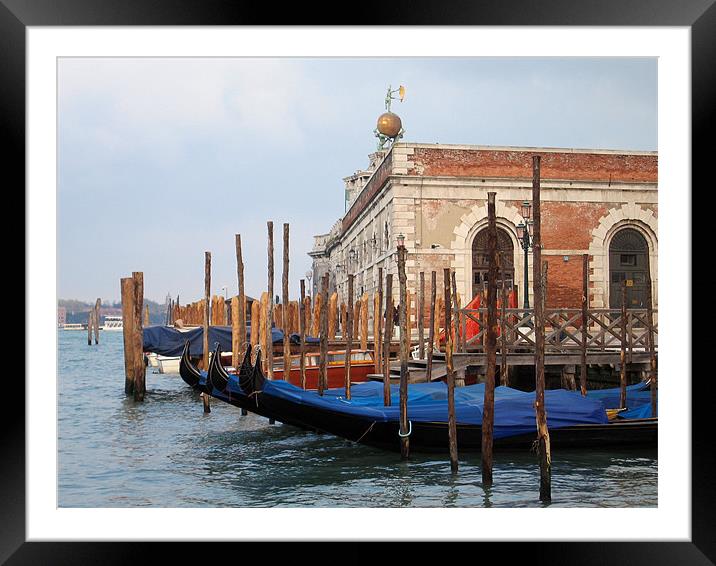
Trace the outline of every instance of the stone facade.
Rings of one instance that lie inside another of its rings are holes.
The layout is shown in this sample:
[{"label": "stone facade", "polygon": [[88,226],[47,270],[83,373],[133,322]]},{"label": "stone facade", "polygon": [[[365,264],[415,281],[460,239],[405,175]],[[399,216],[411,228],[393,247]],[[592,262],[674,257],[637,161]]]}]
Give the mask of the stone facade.
[{"label": "stone facade", "polygon": [[[425,272],[426,290],[429,294],[431,270],[437,271],[438,293],[442,293],[443,267],[454,269],[462,305],[474,295],[473,244],[478,233],[487,226],[487,192],[496,191],[497,224],[512,243],[513,280],[522,299],[524,253],[517,239],[516,226],[524,220],[520,213],[523,200],[532,201],[532,155],[541,155],[542,258],[548,262],[547,307],[579,308],[582,294],[582,254],[589,254],[590,307],[609,307],[610,285],[610,244],[614,235],[625,227],[639,232],[648,246],[648,264],[655,307],[658,303],[657,152],[500,147],[397,143],[378,160],[373,153],[369,168],[345,179],[350,202],[344,215],[327,234],[316,236],[314,248],[310,254],[314,261],[314,290],[318,286],[320,273],[331,272],[332,289],[338,289],[340,302],[345,300],[348,273],[355,273],[355,294],[375,292],[379,267],[394,275],[393,295],[397,301],[396,235],[403,234],[408,252],[407,268],[409,290],[416,292],[420,270]],[[530,262],[528,294],[533,305]]]}]

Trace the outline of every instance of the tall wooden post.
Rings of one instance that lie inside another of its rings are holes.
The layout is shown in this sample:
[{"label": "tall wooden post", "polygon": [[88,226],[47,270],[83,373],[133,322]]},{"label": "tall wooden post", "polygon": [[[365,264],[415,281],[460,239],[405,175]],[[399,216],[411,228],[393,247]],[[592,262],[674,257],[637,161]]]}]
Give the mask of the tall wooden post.
[{"label": "tall wooden post", "polygon": [[301,389],[306,389],[306,377],[305,354],[305,338],[306,328],[305,311],[306,307],[305,294],[305,279],[300,279],[300,292],[301,300],[299,306],[299,324],[300,346],[299,354],[300,382]]},{"label": "tall wooden post", "polygon": [[[145,305],[144,314],[144,327],[148,327],[150,325],[149,310],[149,305]],[[99,319],[98,315],[95,320],[96,320],[96,325],[98,331],[98,317]],[[96,311],[98,314],[98,309],[96,306]]]},{"label": "tall wooden post", "polygon": [[401,450],[401,458],[406,460],[409,456],[409,436],[407,410],[408,384],[408,353],[410,337],[410,332],[408,328],[408,313],[407,280],[405,265],[406,262],[407,250],[404,245],[398,245],[398,272],[400,296],[400,308],[399,312],[400,334],[400,428]]},{"label": "tall wooden post", "polygon": [[[94,308],[94,341],[96,346],[99,342],[99,330],[100,318],[101,302],[101,298],[97,298]],[[147,313],[146,327],[149,323],[148,318],[148,314]],[[148,304],[147,309],[148,311]]]},{"label": "tall wooden post", "polygon": [[457,294],[456,275],[453,270],[451,273],[451,291],[453,307],[455,314],[452,330],[453,334],[453,346],[456,351],[461,351],[460,322],[461,315],[459,302]]},{"label": "tall wooden post", "polygon": [[582,396],[587,396],[587,353],[588,331],[589,326],[588,317],[588,308],[589,292],[588,283],[589,269],[588,265],[589,255],[584,253],[582,256],[582,276],[583,274],[581,303],[582,311],[581,336],[582,334],[581,353],[580,380],[580,388]]},{"label": "tall wooden post", "polygon": [[133,272],[132,277],[134,280],[134,346],[133,350],[135,371],[134,376],[134,386],[133,393],[135,401],[143,401],[145,393],[145,369],[143,349],[143,328],[142,321],[143,299],[143,272]]},{"label": "tall wooden post", "polygon": [[134,384],[134,322],[133,316],[134,310],[134,279],[130,277],[120,279],[121,287],[121,295],[123,326],[124,355],[125,373],[125,394],[129,395],[133,394]]},{"label": "tall wooden post", "polygon": [[435,339],[436,311],[436,271],[431,271],[431,301],[430,305],[429,330],[426,374],[426,381],[429,382],[432,380],[432,372],[433,354]]},{"label": "tall wooden post", "polygon": [[551,457],[545,405],[545,394],[544,354],[545,344],[544,292],[542,285],[541,230],[540,194],[540,156],[533,156],[533,208],[534,218],[533,231],[533,270],[534,292],[535,334],[536,410],[536,417],[538,434],[537,445],[540,464],[540,501],[551,501]]},{"label": "tall wooden post", "polygon": [[[209,365],[209,332],[210,318],[209,301],[211,289],[211,252],[205,251],[205,282],[204,305],[203,336],[203,366],[205,371],[208,371]],[[209,394],[201,392],[204,413],[210,413],[210,407]]]},{"label": "tall wooden post", "polygon": [[322,296],[319,292],[314,299],[313,312],[312,322],[311,329],[311,335],[315,337],[319,337],[320,331],[319,327],[320,325],[320,317],[322,298]]},{"label": "tall wooden post", "polygon": [[346,334],[345,371],[345,380],[344,384],[346,392],[346,398],[350,400],[351,396],[350,390],[351,384],[351,379],[350,375],[351,371],[351,355],[353,335],[353,303],[354,281],[354,274],[348,274],[348,291],[346,321]]},{"label": "tall wooden post", "polygon": [[283,339],[283,379],[288,382],[291,369],[290,334],[290,329],[289,318],[290,314],[289,305],[289,223],[283,223],[283,264],[282,287],[282,328],[284,336]]},{"label": "tall wooden post", "polygon": [[260,344],[261,326],[260,327],[261,319],[261,300],[254,300],[251,305],[250,326],[250,341],[252,348],[259,344]]},{"label": "tall wooden post", "polygon": [[386,291],[385,295],[386,309],[386,314],[384,338],[383,359],[384,405],[391,406],[390,385],[390,349],[394,323],[393,322],[392,273],[386,274]]},{"label": "tall wooden post", "polygon": [[507,358],[506,314],[506,308],[507,299],[506,284],[503,263],[503,259],[501,254],[498,254],[498,260],[501,277],[501,305],[500,328],[501,345],[500,348],[501,357],[500,370],[500,384],[503,386],[508,386],[509,382]]},{"label": "tall wooden post", "polygon": [[232,339],[232,365],[237,371],[239,367],[239,353],[241,348],[240,343],[241,343],[239,325],[239,321],[240,301],[238,296],[233,296],[230,304],[231,308],[231,317]]},{"label": "tall wooden post", "polygon": [[620,401],[619,408],[627,408],[626,377],[626,357],[627,335],[627,294],[626,281],[622,281],[621,306],[621,337],[620,360]]},{"label": "tall wooden post", "polygon": [[360,335],[360,345],[361,349],[365,351],[367,349],[368,337],[369,305],[368,298],[368,294],[364,293],[361,298],[361,306]]},{"label": "tall wooden post", "polygon": [[274,293],[274,257],[273,234],[273,221],[267,221],[268,243],[268,309],[266,322],[267,342],[268,342],[266,354],[267,368],[267,373],[269,381],[273,379],[273,336],[272,327],[273,315]]},{"label": "tall wooden post", "polygon": [[458,472],[457,431],[456,425],[454,391],[455,389],[455,378],[453,362],[453,345],[452,336],[450,330],[452,326],[451,305],[450,291],[451,287],[450,269],[445,267],[444,275],[445,326],[446,346],[445,345],[448,398],[448,424],[449,450],[451,469],[453,473]]},{"label": "tall wooden post", "polygon": [[327,272],[322,278],[321,285],[321,295],[322,297],[320,315],[320,345],[319,370],[318,393],[322,396],[327,386],[327,363],[328,341],[327,332],[328,328],[327,317],[327,311],[329,275]]},{"label": "tall wooden post", "polygon": [[419,287],[417,305],[417,312],[416,314],[418,334],[418,355],[420,360],[425,359],[424,332],[424,311],[425,289],[425,280],[424,273],[422,270],[419,275]]},{"label": "tall wooden post", "polygon": [[648,344],[650,360],[650,390],[652,417],[658,417],[657,398],[657,377],[656,354],[656,348],[654,336],[654,323],[653,306],[652,281],[649,272],[647,268],[646,278],[647,290],[647,315],[648,337]]},{"label": "tall wooden post", "polygon": [[236,233],[235,241],[237,268],[238,298],[238,314],[237,327],[238,339],[235,345],[232,342],[233,364],[236,369],[240,362],[239,358],[245,351],[245,343],[247,338],[246,325],[246,304],[244,284],[244,267],[242,254],[241,235]]},{"label": "tall wooden post", "polygon": [[378,283],[376,297],[377,308],[374,314],[374,349],[375,365],[374,370],[376,374],[382,373],[382,326],[383,318],[382,314],[383,296],[383,291],[382,287],[383,283],[383,267],[378,267]]},{"label": "tall wooden post", "polygon": [[494,395],[496,372],[496,346],[497,324],[496,304],[497,294],[497,234],[495,204],[495,192],[488,192],[488,227],[487,242],[488,264],[487,313],[487,329],[485,341],[486,359],[486,379],[485,383],[482,428],[481,456],[483,485],[491,485],[493,480],[492,470],[493,466],[493,438],[494,416]]},{"label": "tall wooden post", "polygon": [[88,310],[87,329],[87,341],[88,345],[92,346],[92,333],[94,326],[94,314],[95,316],[94,306]]},{"label": "tall wooden post", "polygon": [[330,296],[328,303],[329,304],[328,317],[328,336],[329,340],[335,340],[338,314],[338,296],[337,292],[333,292]]}]

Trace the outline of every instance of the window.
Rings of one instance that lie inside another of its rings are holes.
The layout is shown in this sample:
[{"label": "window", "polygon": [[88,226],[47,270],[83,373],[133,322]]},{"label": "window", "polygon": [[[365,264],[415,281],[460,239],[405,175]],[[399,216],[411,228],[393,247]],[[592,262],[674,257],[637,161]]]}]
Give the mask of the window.
[{"label": "window", "polygon": [[636,254],[620,254],[620,264],[623,266],[637,266],[637,258]]}]

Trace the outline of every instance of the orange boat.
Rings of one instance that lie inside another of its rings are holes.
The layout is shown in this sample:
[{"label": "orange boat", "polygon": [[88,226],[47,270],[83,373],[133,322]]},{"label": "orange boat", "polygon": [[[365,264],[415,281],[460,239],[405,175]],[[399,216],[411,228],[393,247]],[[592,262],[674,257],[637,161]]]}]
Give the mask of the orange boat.
[{"label": "orange boat", "polygon": [[[368,374],[374,373],[375,366],[374,351],[356,349],[351,351],[351,383],[368,381]],[[329,351],[327,355],[327,370],[328,388],[339,388],[345,386],[345,350]],[[306,389],[317,389],[318,385],[320,353],[316,352],[305,353]],[[288,381],[292,384],[301,387],[300,355],[291,355],[291,369]],[[283,357],[274,356],[274,362],[273,379],[278,380],[284,380]],[[222,354],[222,358],[231,355],[231,352]]]}]

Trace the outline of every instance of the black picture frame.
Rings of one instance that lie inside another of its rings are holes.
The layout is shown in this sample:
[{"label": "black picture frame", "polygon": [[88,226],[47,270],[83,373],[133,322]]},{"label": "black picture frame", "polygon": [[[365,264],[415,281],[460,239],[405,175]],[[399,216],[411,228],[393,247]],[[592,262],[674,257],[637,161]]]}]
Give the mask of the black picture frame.
[{"label": "black picture frame", "polygon": [[[208,0],[101,1],[97,0],[0,0],[0,110],[5,149],[5,191],[19,195],[25,184],[25,33],[28,26],[206,25],[317,24],[322,20],[329,25],[376,25],[683,26],[691,29],[692,69],[692,161],[693,187],[701,179],[709,186],[706,175],[707,154],[713,146],[714,102],[716,98],[716,7],[713,0],[651,0],[603,0],[596,2],[561,0],[526,2],[491,0],[484,2],[363,2],[351,5],[345,13],[311,4],[283,4],[280,10],[264,4]],[[491,543],[503,563],[522,557],[538,563],[563,564],[712,564],[716,563],[716,506],[715,489],[716,450],[707,421],[714,409],[714,379],[704,374],[692,399],[692,537],[690,542],[609,542]],[[10,391],[11,399],[2,408],[2,481],[0,485],[0,560],[8,564],[123,563],[145,559],[155,543],[25,542],[25,419],[24,396]],[[183,561],[215,559],[205,551],[181,545]],[[692,352],[684,352],[684,379],[691,379]],[[684,188],[684,198],[695,198]],[[26,385],[34,377],[25,374]],[[589,525],[585,525],[585,536],[589,536]],[[12,373],[21,371],[10,366]]]}]

